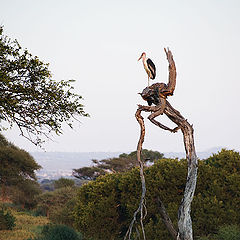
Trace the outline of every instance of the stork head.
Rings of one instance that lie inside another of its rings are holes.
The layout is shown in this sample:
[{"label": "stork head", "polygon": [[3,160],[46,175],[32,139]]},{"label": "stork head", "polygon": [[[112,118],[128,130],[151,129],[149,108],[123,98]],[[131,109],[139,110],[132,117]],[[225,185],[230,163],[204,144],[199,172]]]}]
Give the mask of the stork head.
[{"label": "stork head", "polygon": [[141,58],[146,57],[146,53],[144,52],[143,52],[138,60],[138,62]]}]

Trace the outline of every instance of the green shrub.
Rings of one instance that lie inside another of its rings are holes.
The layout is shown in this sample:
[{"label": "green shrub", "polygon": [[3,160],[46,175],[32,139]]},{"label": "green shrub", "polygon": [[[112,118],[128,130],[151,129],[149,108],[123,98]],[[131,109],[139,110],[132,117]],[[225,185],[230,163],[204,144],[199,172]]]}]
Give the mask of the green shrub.
[{"label": "green shrub", "polygon": [[79,234],[73,229],[65,225],[52,225],[48,224],[50,225],[45,225],[42,230],[41,237],[40,237],[35,240],[82,240],[82,238],[80,234]]},{"label": "green shrub", "polygon": [[73,222],[72,218],[73,204],[67,202],[72,201],[76,194],[76,189],[72,187],[64,187],[56,190],[52,192],[46,192],[38,196],[38,201],[37,212],[38,214],[47,216],[54,223],[56,224],[73,225],[68,222]]},{"label": "green shrub", "polygon": [[[123,238],[132,219],[133,213],[137,209],[141,192],[141,183],[138,168],[122,174],[111,174],[100,177],[96,180],[82,186],[78,191],[76,203],[74,208],[75,226],[84,236],[102,240]],[[196,239],[199,236],[211,236],[210,240],[216,239],[213,234],[218,232],[218,226],[233,224],[238,225],[240,217],[240,187],[240,155],[238,152],[223,149],[222,151],[205,160],[199,161],[198,165],[199,169],[198,174],[197,187],[191,207],[191,215],[193,223],[193,232]],[[167,240],[171,238],[162,221],[156,199],[160,197],[176,229],[177,225],[178,208],[182,199],[186,182],[187,174],[187,164],[186,160],[169,159],[163,159],[158,161],[152,166],[145,169],[146,186],[147,190],[146,195],[146,204],[148,213],[144,221],[145,232],[148,239],[155,240]]]},{"label": "green shrub", "polygon": [[[209,237],[206,236],[203,236],[203,237],[197,238],[197,240],[211,240]],[[212,240],[213,240],[213,239]]]},{"label": "green shrub", "polygon": [[221,240],[240,240],[240,228],[236,225],[227,225],[229,226],[224,226],[219,228],[216,238],[216,239]]},{"label": "green shrub", "polygon": [[7,210],[6,214],[2,208],[0,211],[0,230],[12,230],[16,224],[15,225],[16,218],[9,212]]}]

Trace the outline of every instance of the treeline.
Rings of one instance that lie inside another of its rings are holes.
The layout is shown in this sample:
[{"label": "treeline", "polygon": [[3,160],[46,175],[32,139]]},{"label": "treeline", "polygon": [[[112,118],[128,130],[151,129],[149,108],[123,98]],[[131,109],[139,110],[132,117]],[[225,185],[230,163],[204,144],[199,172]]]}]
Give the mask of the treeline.
[{"label": "treeline", "polygon": [[[122,239],[130,223],[133,213],[137,207],[141,193],[141,186],[138,167],[128,172],[121,174],[111,174],[100,177],[79,189],[76,205],[74,212],[75,216],[75,226],[87,236],[96,239]],[[205,160],[199,162],[199,172],[196,192],[193,200],[191,213],[195,238],[199,236],[205,236],[216,233],[220,226],[231,224],[240,225],[240,187],[240,156],[238,152],[223,149],[222,151],[212,156]],[[148,214],[144,221],[146,234],[150,240],[171,239],[163,223],[159,212],[158,197],[162,200],[174,225],[177,230],[177,215],[178,207],[182,198],[186,180],[187,172],[187,165],[186,160],[170,159],[160,159],[152,166],[146,168],[145,172],[147,187],[147,200],[146,204]]]},{"label": "treeline", "polygon": [[0,196],[3,201],[10,199],[14,202],[17,202],[23,206],[29,208],[34,207],[35,203],[33,199],[35,195],[39,194],[41,191],[39,186],[37,182],[35,171],[41,168],[35,161],[31,155],[27,152],[19,148],[13,144],[6,140],[4,136],[0,134],[0,188],[1,192]]},{"label": "treeline", "polygon": [[[136,152],[120,155],[116,158],[105,159],[100,161],[93,160],[94,164],[92,167],[73,170],[74,175],[81,179],[85,179],[85,184],[81,186],[76,186],[73,180],[63,178],[54,182],[54,191],[42,191],[36,180],[34,171],[40,168],[29,154],[10,143],[0,134],[0,184],[2,200],[7,200],[25,209],[31,210],[32,214],[47,216],[53,224],[63,224],[74,229],[82,234],[84,238],[88,240],[123,239],[132,218],[134,212],[138,206],[141,190],[141,184],[136,159]],[[204,239],[214,239],[219,229],[226,229],[225,225],[232,225],[230,229],[234,229],[239,232],[240,218],[240,187],[240,155],[236,151],[224,149],[205,160],[199,161],[199,169],[196,193],[193,200],[191,213],[195,238],[209,236]],[[158,199],[162,201],[176,229],[177,229],[177,216],[178,208],[182,198],[186,181],[187,171],[187,164],[185,159],[167,159],[159,152],[144,150],[142,156],[146,163],[145,174],[147,186],[147,195],[146,199],[147,215],[144,220],[144,224],[147,238],[152,240],[167,239],[171,238],[164,225],[161,218]]]}]

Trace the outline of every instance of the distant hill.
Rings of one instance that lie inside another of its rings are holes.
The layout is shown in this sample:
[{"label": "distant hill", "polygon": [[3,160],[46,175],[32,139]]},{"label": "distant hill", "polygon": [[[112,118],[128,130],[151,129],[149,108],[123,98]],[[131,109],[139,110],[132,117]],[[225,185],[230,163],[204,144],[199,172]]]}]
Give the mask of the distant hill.
[{"label": "distant hill", "polygon": [[[39,164],[43,167],[41,170],[36,173],[39,179],[47,178],[48,179],[57,179],[62,176],[65,177],[71,177],[72,169],[86,166],[90,166],[92,162],[92,159],[102,160],[108,158],[117,157],[123,152],[32,152],[31,154],[37,162]],[[198,152],[197,155],[200,159],[206,159],[214,153],[216,153],[224,147],[216,147],[207,150],[203,152]],[[181,159],[186,157],[184,152],[165,152],[164,155],[167,158],[177,158]]]},{"label": "distant hill", "polygon": [[31,152],[31,154],[37,162],[39,164],[43,167],[41,170],[36,173],[39,179],[47,178],[48,179],[57,179],[62,176],[67,177],[71,177],[72,169],[76,168],[80,168],[86,166],[90,166],[93,161],[90,160],[95,159],[99,160],[108,158],[117,157],[122,152]]},{"label": "distant hill", "polygon": [[[205,159],[209,157],[213,154],[218,153],[223,148],[225,147],[214,147],[202,152],[197,152],[197,154],[198,158],[202,160],[203,159]],[[185,152],[168,152],[164,153],[164,155],[166,158],[178,158],[180,159],[185,158],[186,155]]]}]

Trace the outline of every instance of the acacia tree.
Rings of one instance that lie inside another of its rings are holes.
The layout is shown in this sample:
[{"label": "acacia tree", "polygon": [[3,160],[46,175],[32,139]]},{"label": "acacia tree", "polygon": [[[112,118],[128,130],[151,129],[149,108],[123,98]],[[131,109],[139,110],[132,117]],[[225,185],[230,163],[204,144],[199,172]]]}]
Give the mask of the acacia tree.
[{"label": "acacia tree", "polygon": [[74,180],[61,177],[60,179],[54,181],[54,188],[57,189],[67,187],[73,187],[75,184]]},{"label": "acacia tree", "polygon": [[[119,174],[109,174],[83,185],[79,190],[77,194],[77,201],[75,207],[75,227],[88,239],[122,239],[126,232],[126,229],[138,204],[141,187],[138,167],[133,170]],[[193,222],[194,235],[196,239],[205,236],[209,237],[205,239],[215,239],[214,234],[220,226],[232,224],[238,225],[240,217],[240,187],[240,156],[239,152],[228,150],[223,150],[205,160],[199,161],[199,167],[198,182],[193,202],[191,215]],[[178,211],[178,207],[183,196],[187,173],[187,161],[184,159],[180,160],[174,159],[162,159],[151,166],[145,169],[144,174],[146,178],[146,184],[147,190],[146,195],[147,215],[144,221],[144,226],[148,240],[171,239],[161,219],[162,213],[168,212],[169,217],[165,215],[165,220],[171,218],[173,227],[174,239],[177,239]],[[162,207],[157,200],[159,196],[165,207],[165,211],[162,211]],[[131,239],[142,239],[137,237],[135,231]]]},{"label": "acacia tree", "polygon": [[20,205],[23,209],[25,208],[30,209],[35,207],[37,203],[37,197],[42,191],[39,184],[36,180],[26,179],[24,179],[24,180],[9,187],[8,190],[8,195],[10,200],[14,203]]},{"label": "acacia tree", "polygon": [[[125,153],[120,154],[118,157],[111,158],[100,160],[101,161],[96,160],[92,160],[93,164],[93,166],[89,167],[84,167],[77,169],[73,169],[73,176],[80,179],[91,179],[91,180],[95,179],[99,176],[104,175],[109,173],[124,172],[128,171],[137,166],[138,166],[138,162],[136,159],[137,151],[134,151],[130,153],[129,154]],[[141,156],[145,163],[149,162],[153,162],[157,160],[162,159],[165,155],[157,151],[148,150],[146,149],[142,149]]]},{"label": "acacia tree", "polygon": [[49,65],[44,63],[36,56],[32,56],[27,49],[23,49],[18,42],[3,35],[3,27],[0,27],[0,124],[0,130],[4,130],[3,123],[5,120],[11,128],[14,124],[19,128],[20,134],[36,145],[41,145],[45,139],[50,137],[50,133],[62,134],[61,128],[64,122],[71,127],[74,119],[77,119],[77,116],[89,116],[83,109],[83,105],[81,104],[82,98],[80,95],[73,93],[73,88],[72,84],[73,80],[63,81],[56,81],[52,79],[51,73],[48,69]]},{"label": "acacia tree", "polygon": [[35,171],[41,168],[41,166],[37,164],[31,155],[24,150],[20,149],[11,143],[6,140],[3,135],[0,134],[0,178],[1,196],[4,201],[7,195],[6,191],[7,187],[12,186],[20,186],[24,185],[26,180],[36,180]]}]

